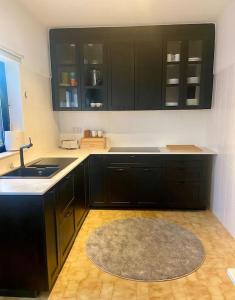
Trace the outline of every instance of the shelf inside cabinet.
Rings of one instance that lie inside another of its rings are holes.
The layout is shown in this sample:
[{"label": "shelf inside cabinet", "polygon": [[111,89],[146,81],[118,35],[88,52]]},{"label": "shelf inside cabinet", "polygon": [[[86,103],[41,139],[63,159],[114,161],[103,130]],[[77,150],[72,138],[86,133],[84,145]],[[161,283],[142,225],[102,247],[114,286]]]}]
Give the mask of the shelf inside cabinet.
[{"label": "shelf inside cabinet", "polygon": [[180,85],[180,83],[175,83],[177,84],[172,83],[172,84],[167,83],[166,86],[167,87],[176,87]]},{"label": "shelf inside cabinet", "polygon": [[104,86],[98,85],[99,86],[86,85],[85,88],[88,89],[102,89],[103,87]]},{"label": "shelf inside cabinet", "polygon": [[177,65],[181,63],[181,61],[174,61],[176,62],[172,61],[172,62],[167,61],[167,65]]},{"label": "shelf inside cabinet", "polygon": [[76,88],[79,86],[77,85],[73,85],[67,84],[69,85],[63,84],[59,84],[59,87],[62,88]]}]

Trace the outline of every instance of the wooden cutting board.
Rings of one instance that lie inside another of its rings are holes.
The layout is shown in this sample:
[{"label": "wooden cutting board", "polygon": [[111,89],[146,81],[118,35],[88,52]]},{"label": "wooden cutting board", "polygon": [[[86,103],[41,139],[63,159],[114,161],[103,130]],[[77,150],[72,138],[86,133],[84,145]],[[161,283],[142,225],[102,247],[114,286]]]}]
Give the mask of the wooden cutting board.
[{"label": "wooden cutting board", "polygon": [[194,145],[168,145],[166,146],[168,150],[172,151],[187,152],[202,152],[203,150],[198,147]]}]

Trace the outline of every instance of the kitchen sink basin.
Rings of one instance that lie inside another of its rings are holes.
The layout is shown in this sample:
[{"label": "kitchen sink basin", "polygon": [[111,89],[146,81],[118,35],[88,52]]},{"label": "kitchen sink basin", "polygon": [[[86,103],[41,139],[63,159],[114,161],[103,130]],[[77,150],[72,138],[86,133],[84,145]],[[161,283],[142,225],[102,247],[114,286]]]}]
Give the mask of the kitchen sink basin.
[{"label": "kitchen sink basin", "polygon": [[25,167],[20,167],[9,172],[1,176],[0,177],[0,178],[5,179],[27,179],[40,178],[44,179],[53,177],[55,174],[62,170],[77,159],[78,158],[63,158],[57,157],[55,158],[42,158],[38,160],[34,161],[30,163]]},{"label": "kitchen sink basin", "polygon": [[1,176],[3,178],[48,178],[55,174],[59,169],[58,165],[57,167],[42,167],[44,168],[38,167],[31,167],[19,168],[9,172]]}]

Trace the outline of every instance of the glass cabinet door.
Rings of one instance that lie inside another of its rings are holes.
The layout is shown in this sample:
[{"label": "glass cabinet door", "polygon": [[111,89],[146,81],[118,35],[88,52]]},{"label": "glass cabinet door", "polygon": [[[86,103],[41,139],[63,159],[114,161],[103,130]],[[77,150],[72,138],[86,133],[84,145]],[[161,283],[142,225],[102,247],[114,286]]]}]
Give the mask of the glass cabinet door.
[{"label": "glass cabinet door", "polygon": [[103,44],[95,43],[88,43],[83,45],[83,58],[84,72],[83,76],[84,80],[83,84],[85,108],[89,110],[101,110],[104,106],[104,101],[105,97],[104,92],[104,71],[103,62],[104,58],[103,49]]},{"label": "glass cabinet door", "polygon": [[165,66],[166,64],[166,70],[165,75],[166,73],[165,84],[165,104],[163,104],[167,107],[175,107],[179,106],[179,101],[181,78],[181,72],[182,50],[182,41],[169,41],[167,42],[166,51],[166,61]]},{"label": "glass cabinet door", "polygon": [[201,80],[202,60],[202,56],[203,44],[201,40],[189,40],[188,43],[188,47],[187,68],[187,86],[186,101],[185,105],[188,106],[196,106],[200,105],[200,88]]},{"label": "glass cabinet door", "polygon": [[69,109],[73,108],[74,109],[79,108],[80,99],[79,98],[79,80],[77,63],[78,59],[77,60],[78,52],[77,45],[74,43],[68,43],[64,44],[60,44],[56,45],[56,50],[57,68],[56,89],[57,93],[56,97],[57,101],[57,105],[59,109]]}]

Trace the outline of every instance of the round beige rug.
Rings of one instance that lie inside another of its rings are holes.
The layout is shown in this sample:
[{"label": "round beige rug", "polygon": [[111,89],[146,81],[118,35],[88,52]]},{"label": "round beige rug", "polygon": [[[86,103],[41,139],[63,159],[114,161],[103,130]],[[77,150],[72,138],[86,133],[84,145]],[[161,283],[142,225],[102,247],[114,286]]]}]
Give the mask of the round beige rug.
[{"label": "round beige rug", "polygon": [[103,270],[116,276],[132,280],[143,281],[159,281],[170,280],[185,276],[191,273],[200,267],[204,260],[204,249],[199,239],[191,232],[177,225],[162,219],[142,218],[129,218],[127,219],[116,220],[97,229],[92,233],[87,242],[87,255],[95,264]]}]

